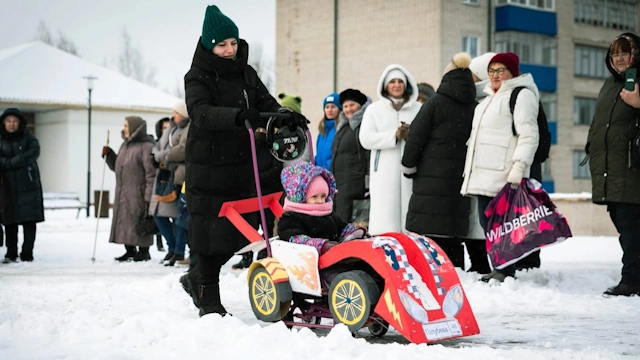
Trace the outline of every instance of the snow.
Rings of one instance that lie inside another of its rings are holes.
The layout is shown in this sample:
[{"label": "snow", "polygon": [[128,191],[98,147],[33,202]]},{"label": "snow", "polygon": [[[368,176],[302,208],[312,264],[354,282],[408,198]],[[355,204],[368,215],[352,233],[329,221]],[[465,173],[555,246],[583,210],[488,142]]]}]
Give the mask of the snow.
[{"label": "snow", "polygon": [[116,263],[113,258],[123,253],[124,247],[108,243],[110,219],[100,219],[95,263],[91,262],[97,219],[75,219],[76,210],[46,211],[47,222],[39,225],[33,263],[0,265],[0,359],[196,359],[237,360],[261,357],[276,359],[492,359],[615,359],[640,357],[638,298],[603,298],[601,292],[619,281],[621,250],[615,237],[578,237],[542,251],[543,269],[517,274],[518,278],[500,285],[479,283],[476,275],[458,272],[481,329],[481,335],[427,345],[410,344],[396,333],[391,332],[378,341],[370,338],[366,330],[361,330],[357,339],[341,324],[329,332],[313,332],[308,329],[289,330],[281,323],[267,324],[257,321],[252,314],[247,293],[246,271],[232,271],[229,265],[240,258],[235,256],[224,268],[221,283],[223,303],[233,316],[208,315],[201,318],[177,280],[186,268],[165,267],[157,264],[164,254],[152,249],[152,261],[144,263]]}]

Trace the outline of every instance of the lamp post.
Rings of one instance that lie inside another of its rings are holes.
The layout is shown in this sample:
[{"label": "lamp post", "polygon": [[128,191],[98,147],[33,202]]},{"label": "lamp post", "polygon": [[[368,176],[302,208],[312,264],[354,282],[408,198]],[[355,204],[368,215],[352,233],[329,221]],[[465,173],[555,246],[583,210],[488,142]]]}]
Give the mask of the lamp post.
[{"label": "lamp post", "polygon": [[91,177],[91,127],[92,99],[92,92],[94,84],[94,80],[98,78],[90,75],[83,77],[87,80],[88,100],[88,147],[87,154],[88,158],[87,167],[87,185],[86,194],[87,198],[86,217],[89,218],[90,214],[90,199]]}]

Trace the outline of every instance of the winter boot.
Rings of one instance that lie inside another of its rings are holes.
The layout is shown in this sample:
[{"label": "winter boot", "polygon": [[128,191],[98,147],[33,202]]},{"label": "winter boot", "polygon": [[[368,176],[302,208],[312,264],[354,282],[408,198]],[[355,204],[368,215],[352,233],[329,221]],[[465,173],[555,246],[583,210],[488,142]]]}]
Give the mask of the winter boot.
[{"label": "winter boot", "polygon": [[21,261],[28,261],[30,262],[34,260],[33,256],[33,252],[36,235],[36,223],[25,223],[23,226],[24,239],[20,256]]},{"label": "winter boot", "polygon": [[166,264],[165,262],[165,266],[174,266],[178,260],[184,260],[184,255],[174,254],[171,258]]},{"label": "winter boot", "polygon": [[540,258],[540,251],[537,251],[530,254],[516,263],[516,269],[518,270],[540,268],[541,263]]},{"label": "winter boot", "polygon": [[17,261],[17,257],[5,257],[2,262],[4,264],[16,263]]},{"label": "winter boot", "polygon": [[163,245],[162,239],[162,235],[158,233],[157,235],[156,233],[156,242],[157,248],[159,252],[164,252],[165,250],[164,246]]},{"label": "winter boot", "polygon": [[233,265],[232,264],[232,269],[237,270],[248,268],[251,265],[253,257],[253,252],[249,252],[242,255],[242,259],[237,263]]},{"label": "winter boot", "polygon": [[186,259],[182,260],[178,260],[176,261],[176,265],[181,266],[190,266],[191,261],[191,257],[187,257]]},{"label": "winter boot", "polygon": [[182,276],[181,276],[179,280],[185,292],[191,297],[195,307],[199,309],[199,295],[198,291],[199,287],[196,274],[194,270],[193,272],[189,272]]},{"label": "winter boot", "polygon": [[227,315],[227,311],[221,303],[220,299],[219,284],[212,284],[210,285],[200,285],[199,298],[200,310],[199,315],[201,317],[207,314],[215,313],[219,314],[223,316]]},{"label": "winter boot", "polygon": [[125,254],[119,257],[115,258],[116,261],[124,262],[133,260],[136,255],[136,250],[135,246],[125,245],[126,250]]},{"label": "winter boot", "polygon": [[609,288],[602,295],[606,297],[615,296],[633,296],[635,295],[640,296],[640,285],[628,285],[620,283],[617,286]]},{"label": "winter boot", "polygon": [[149,252],[149,247],[139,247],[138,251],[133,258],[133,261],[138,262],[151,260],[151,258]]},{"label": "winter boot", "polygon": [[160,263],[160,264],[164,264],[170,260],[173,256],[175,253],[173,251],[169,251],[167,254]]}]

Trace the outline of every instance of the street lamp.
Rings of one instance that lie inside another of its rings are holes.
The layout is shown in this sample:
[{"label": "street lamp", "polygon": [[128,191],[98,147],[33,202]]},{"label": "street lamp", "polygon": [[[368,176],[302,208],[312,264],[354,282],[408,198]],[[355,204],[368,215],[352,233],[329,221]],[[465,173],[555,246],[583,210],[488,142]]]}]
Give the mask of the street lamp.
[{"label": "street lamp", "polygon": [[87,80],[88,100],[88,149],[87,154],[88,158],[87,169],[87,185],[86,194],[87,198],[86,217],[89,218],[90,214],[90,208],[89,210],[90,202],[91,173],[91,166],[90,168],[91,160],[91,127],[92,99],[92,93],[94,81],[98,78],[90,75],[83,77]]}]

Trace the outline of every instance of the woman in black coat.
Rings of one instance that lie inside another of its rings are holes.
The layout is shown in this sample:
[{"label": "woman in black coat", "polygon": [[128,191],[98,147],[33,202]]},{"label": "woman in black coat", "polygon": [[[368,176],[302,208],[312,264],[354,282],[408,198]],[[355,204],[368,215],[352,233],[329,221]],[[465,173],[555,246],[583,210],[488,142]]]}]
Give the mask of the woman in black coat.
[{"label": "woman in black coat", "polygon": [[456,54],[447,68],[436,94],[429,98],[411,124],[402,160],[402,168],[404,175],[413,178],[413,191],[409,205],[406,223],[407,230],[428,236],[437,242],[456,267],[464,267],[464,250],[460,238],[467,235],[469,223],[470,199],[460,195],[467,148],[466,143],[470,135],[475,107],[475,86],[471,72],[468,68],[471,59],[466,53]]},{"label": "woman in black coat", "polygon": [[[201,316],[210,313],[227,314],[220,301],[219,284],[220,267],[232,257],[234,252],[249,243],[227,219],[218,217],[219,210],[224,202],[254,197],[255,189],[249,133],[245,127],[245,120],[255,129],[266,126],[266,119],[260,118],[260,112],[270,112],[281,111],[279,104],[269,93],[253,68],[247,64],[249,53],[248,44],[238,36],[238,27],[213,4],[207,7],[201,37],[198,43],[190,70],[185,76],[185,88],[187,108],[192,120],[188,135],[185,152],[186,160],[186,193],[189,216],[188,229],[190,245],[193,252],[198,254],[197,268],[181,279],[181,283],[199,308]],[[290,123],[306,126],[306,120],[300,115],[290,112]],[[257,227],[257,216],[252,214],[246,218]]]},{"label": "woman in black coat", "polygon": [[42,190],[39,170],[36,161],[40,154],[39,142],[31,132],[26,130],[27,123],[21,112],[15,108],[8,108],[0,117],[0,167],[0,210],[2,222],[5,226],[7,248],[4,263],[16,262],[18,255],[18,225],[22,225],[24,232],[24,240],[20,257],[22,261],[33,261],[33,250],[36,234],[36,223],[44,221],[44,212]]}]

